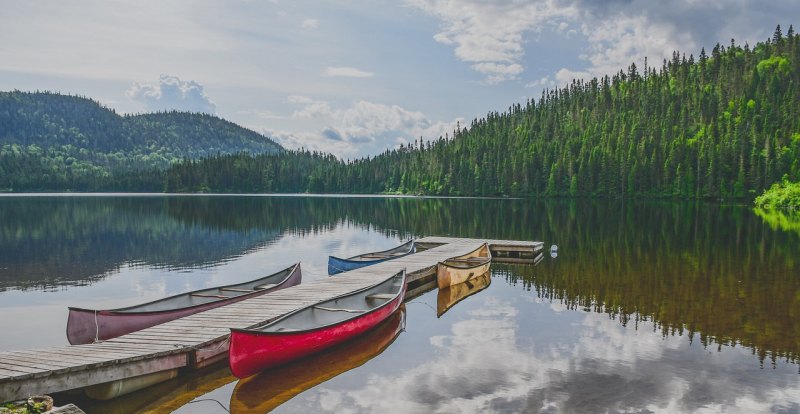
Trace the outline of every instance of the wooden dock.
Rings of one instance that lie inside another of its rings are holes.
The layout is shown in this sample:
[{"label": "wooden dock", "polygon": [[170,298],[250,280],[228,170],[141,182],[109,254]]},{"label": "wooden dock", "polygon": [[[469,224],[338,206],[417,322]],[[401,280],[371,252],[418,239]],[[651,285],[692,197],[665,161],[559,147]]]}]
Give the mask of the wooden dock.
[{"label": "wooden dock", "polygon": [[[229,328],[250,328],[262,325],[298,308],[374,284],[405,268],[408,274],[410,298],[430,289],[424,282],[435,274],[436,264],[444,259],[469,252],[484,242],[489,242],[493,255],[498,255],[498,261],[529,261],[544,245],[540,242],[432,237],[417,240],[425,250],[405,257],[346,272],[330,278],[305,283],[268,294],[190,316],[113,339],[92,344],[0,353],[0,403],[31,395],[46,394],[74,389],[86,388],[88,394],[107,395],[124,381],[144,385],[173,378],[179,370],[201,368],[227,357]],[[129,391],[135,389],[137,385],[126,385]]]}]

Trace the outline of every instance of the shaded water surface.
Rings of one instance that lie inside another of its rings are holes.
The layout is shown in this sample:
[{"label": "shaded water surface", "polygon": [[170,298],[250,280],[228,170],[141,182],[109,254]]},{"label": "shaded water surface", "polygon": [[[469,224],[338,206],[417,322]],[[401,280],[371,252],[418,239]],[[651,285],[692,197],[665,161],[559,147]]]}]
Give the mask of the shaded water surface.
[{"label": "shaded water surface", "polygon": [[538,202],[529,200],[220,196],[157,196],[72,196],[0,197],[0,333],[0,351],[63,345],[67,305],[105,308],[126,306],[193,289],[251,279],[302,260],[304,281],[326,278],[326,255],[348,256],[391,247],[409,238],[428,235],[533,240],[559,245],[556,259],[548,251],[538,266],[493,264],[491,278],[468,289],[426,293],[408,302],[401,320],[339,350],[237,382],[223,365],[103,404],[68,396],[90,413],[165,412],[201,413],[254,412],[524,412],[800,412],[800,233],[770,224],[745,206],[664,202]]}]

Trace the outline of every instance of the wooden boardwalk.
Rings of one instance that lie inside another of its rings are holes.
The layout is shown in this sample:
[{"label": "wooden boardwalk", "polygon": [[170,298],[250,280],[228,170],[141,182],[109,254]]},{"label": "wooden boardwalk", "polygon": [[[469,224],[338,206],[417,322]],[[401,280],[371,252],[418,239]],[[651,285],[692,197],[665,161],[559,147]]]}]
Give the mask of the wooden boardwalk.
[{"label": "wooden boardwalk", "polygon": [[44,394],[105,384],[147,375],[156,376],[172,370],[200,368],[227,357],[229,329],[256,327],[301,307],[372,285],[405,268],[409,275],[409,283],[423,279],[435,273],[436,264],[445,259],[471,251],[485,241],[491,244],[493,252],[535,253],[543,247],[541,242],[430,237],[417,240],[430,249],[394,260],[340,274],[335,277],[305,283],[268,294],[190,316],[99,343],[82,345],[0,353],[0,402],[38,394]]}]

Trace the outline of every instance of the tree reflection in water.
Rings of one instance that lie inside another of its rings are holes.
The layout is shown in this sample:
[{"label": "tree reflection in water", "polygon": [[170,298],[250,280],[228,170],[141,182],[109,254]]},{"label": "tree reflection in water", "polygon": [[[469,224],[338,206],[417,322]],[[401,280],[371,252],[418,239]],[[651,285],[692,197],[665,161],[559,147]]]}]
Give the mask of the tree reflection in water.
[{"label": "tree reflection in water", "polygon": [[[94,283],[124,265],[161,268],[171,272],[233,261],[252,250],[270,251],[273,241],[290,234],[311,242],[344,227],[400,239],[430,235],[532,240],[559,245],[558,260],[546,256],[539,266],[493,265],[495,277],[503,277],[514,287],[567,314],[584,315],[577,323],[589,325],[587,332],[609,339],[610,332],[656,329],[663,344],[641,344],[628,337],[617,346],[628,350],[627,340],[667,359],[684,358],[700,365],[703,359],[694,349],[713,350],[720,346],[741,346],[754,353],[763,365],[781,367],[781,360],[796,364],[800,347],[800,283],[797,266],[800,255],[800,232],[761,218],[748,207],[684,202],[547,201],[490,199],[190,196],[132,197],[0,197],[0,300],[5,289],[38,289]],[[580,387],[579,378],[606,383],[630,362],[612,364],[601,358],[586,358],[568,387]],[[469,306],[504,285],[495,282],[486,290],[448,311],[449,321],[453,311]],[[638,376],[643,371],[633,370],[626,380],[643,391],[653,381]],[[696,342],[691,351],[670,355],[682,340]],[[549,388],[529,397],[532,401],[545,401],[557,389]],[[728,382],[731,387],[754,387],[750,384]],[[506,381],[488,370],[489,380]],[[353,247],[368,252],[373,246],[365,244]],[[324,258],[330,251],[309,252]],[[655,364],[651,374],[661,379]],[[490,302],[486,306],[500,306],[503,302]],[[715,369],[730,369],[720,362]],[[595,374],[585,373],[593,365]]]}]

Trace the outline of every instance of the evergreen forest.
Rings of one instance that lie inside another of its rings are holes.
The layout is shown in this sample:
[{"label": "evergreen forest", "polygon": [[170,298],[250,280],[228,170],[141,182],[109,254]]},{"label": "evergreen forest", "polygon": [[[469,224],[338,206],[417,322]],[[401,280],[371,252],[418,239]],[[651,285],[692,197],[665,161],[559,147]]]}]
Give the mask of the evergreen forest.
[{"label": "evergreen forest", "polygon": [[176,112],[168,112],[123,116],[87,98],[44,92],[29,93],[13,91],[0,93],[0,191],[95,191],[112,190],[139,191],[145,177],[160,177],[161,171],[172,165],[185,159],[198,159],[214,155],[245,152],[253,154],[282,152],[282,147],[262,135],[212,115]]},{"label": "evergreen forest", "polygon": [[188,161],[168,169],[163,191],[392,193],[469,196],[550,196],[728,198],[751,198],[782,179],[800,181],[800,38],[791,27],[785,36],[778,26],[772,39],[753,45],[716,45],[709,51],[703,49],[697,57],[675,52],[670,60],[639,68],[634,64],[612,76],[575,81],[563,88],[545,91],[539,99],[513,105],[503,112],[493,112],[446,137],[428,141],[422,139],[370,158],[345,162],[329,155],[301,150],[260,157],[242,154],[214,156],[200,162]]},{"label": "evergreen forest", "polygon": [[46,94],[3,93],[0,97],[0,187],[16,191],[53,189],[66,190],[201,192],[294,192],[373,193],[472,196],[523,196],[715,198],[751,199],[778,181],[800,182],[800,38],[790,26],[785,36],[779,25],[772,38],[754,45],[719,44],[694,56],[675,52],[670,59],[654,64],[645,60],[643,68],[633,64],[616,74],[588,80],[576,80],[561,88],[544,91],[539,99],[511,105],[505,112],[491,112],[439,139],[415,141],[372,157],[345,161],[328,154],[303,150],[285,151],[264,137],[212,116],[177,112],[121,117],[95,103],[77,105],[80,98]]}]

